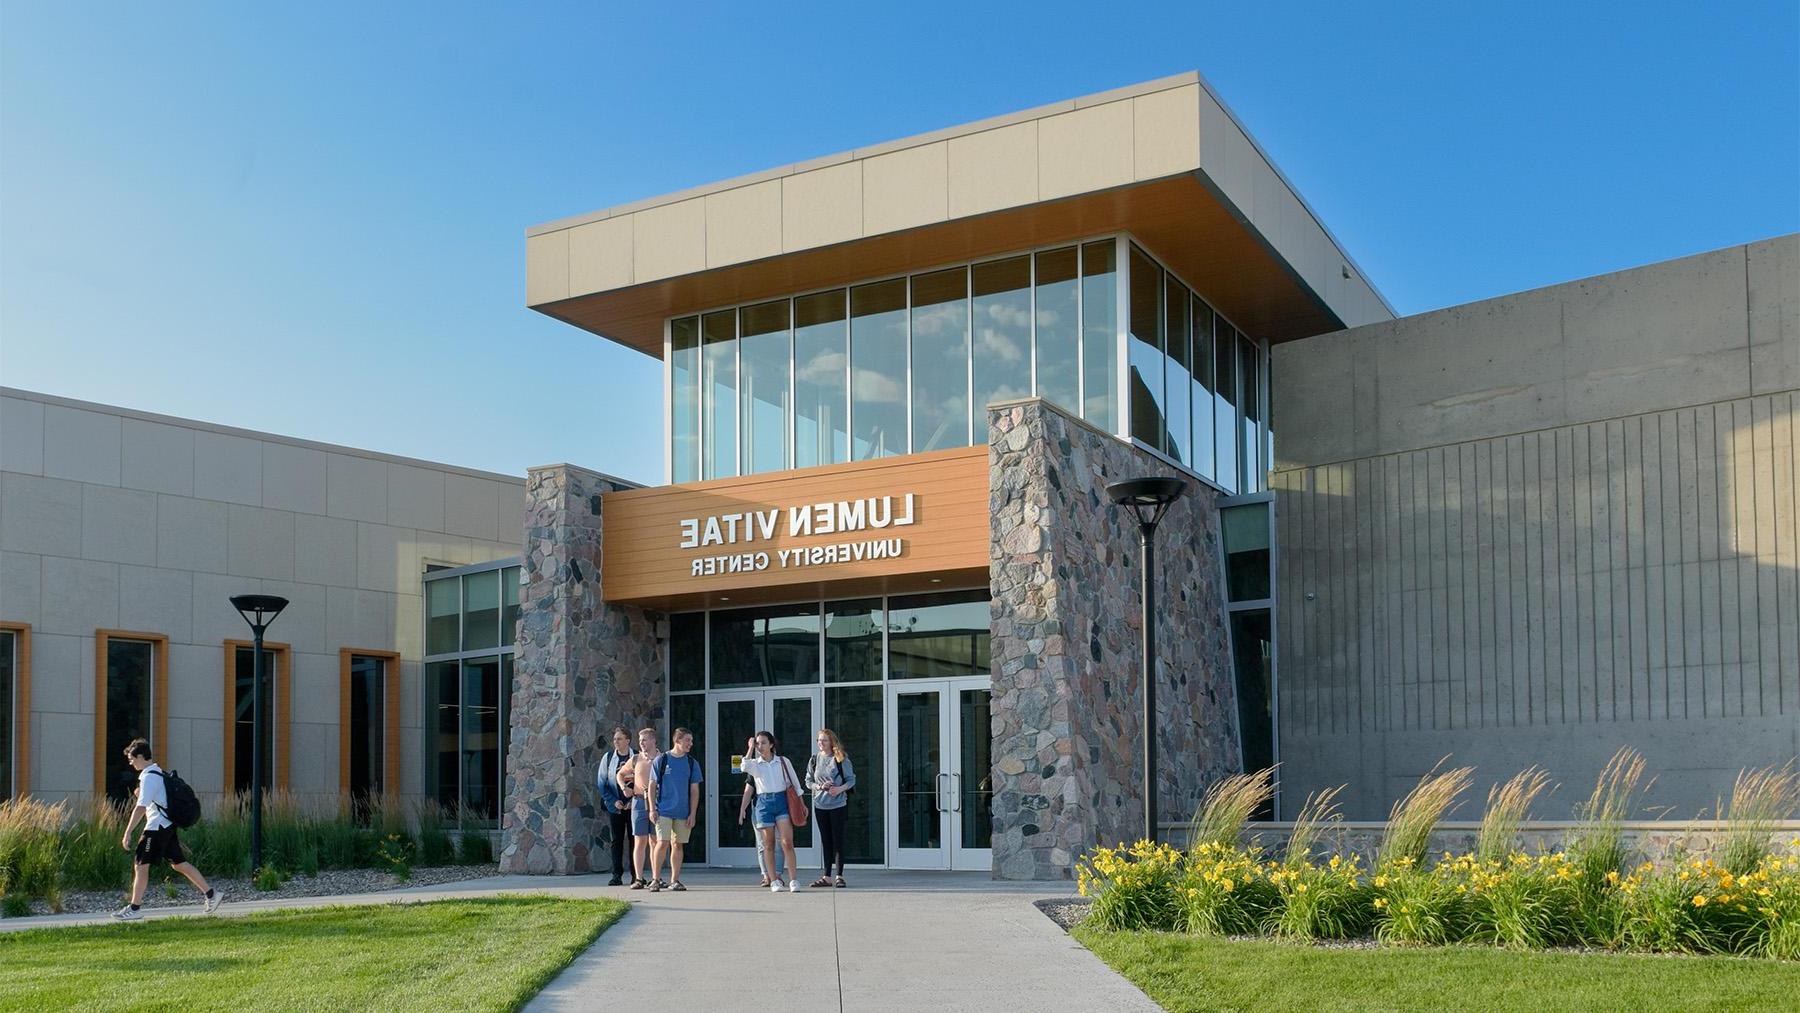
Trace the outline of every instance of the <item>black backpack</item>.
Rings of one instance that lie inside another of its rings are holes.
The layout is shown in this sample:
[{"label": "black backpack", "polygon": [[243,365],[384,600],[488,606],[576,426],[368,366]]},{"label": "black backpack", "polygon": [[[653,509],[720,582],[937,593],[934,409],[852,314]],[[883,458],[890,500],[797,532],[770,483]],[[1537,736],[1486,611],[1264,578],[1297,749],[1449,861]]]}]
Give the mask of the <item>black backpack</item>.
[{"label": "black backpack", "polygon": [[177,828],[186,829],[198,822],[201,816],[201,807],[197,795],[190,785],[179,777],[174,770],[159,770],[164,782],[167,805],[163,813]]}]

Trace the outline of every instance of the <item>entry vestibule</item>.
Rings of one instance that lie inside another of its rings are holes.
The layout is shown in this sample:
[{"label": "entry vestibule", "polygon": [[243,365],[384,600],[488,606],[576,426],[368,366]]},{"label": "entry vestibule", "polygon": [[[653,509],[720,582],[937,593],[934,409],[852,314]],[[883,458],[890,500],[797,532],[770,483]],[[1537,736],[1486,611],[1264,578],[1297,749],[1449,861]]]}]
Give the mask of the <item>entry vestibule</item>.
[{"label": "entry vestibule", "polygon": [[[991,869],[991,759],[989,605],[985,589],[674,614],[670,618],[668,724],[693,729],[706,767],[705,822],[689,851],[689,861],[746,869],[756,865],[755,841],[749,822],[737,823],[745,778],[734,763],[752,732],[768,729],[802,775],[819,727],[833,728],[849,753],[858,780],[850,801],[845,858],[850,864],[933,869]],[[795,845],[802,871],[817,867],[821,856],[815,827],[796,828]]]}]

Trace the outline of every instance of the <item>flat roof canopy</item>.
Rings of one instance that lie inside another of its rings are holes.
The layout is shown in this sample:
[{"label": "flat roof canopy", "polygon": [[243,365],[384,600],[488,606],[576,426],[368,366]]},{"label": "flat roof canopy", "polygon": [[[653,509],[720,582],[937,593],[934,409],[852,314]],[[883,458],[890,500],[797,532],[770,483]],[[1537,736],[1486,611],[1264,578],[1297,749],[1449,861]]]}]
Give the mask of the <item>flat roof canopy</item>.
[{"label": "flat roof canopy", "polygon": [[527,303],[533,309],[660,358],[664,319],[689,312],[823,288],[1115,232],[1129,232],[1245,331],[1278,342],[1391,318],[1393,313],[1323,226],[1194,73],[800,164],[533,228],[527,238]]}]

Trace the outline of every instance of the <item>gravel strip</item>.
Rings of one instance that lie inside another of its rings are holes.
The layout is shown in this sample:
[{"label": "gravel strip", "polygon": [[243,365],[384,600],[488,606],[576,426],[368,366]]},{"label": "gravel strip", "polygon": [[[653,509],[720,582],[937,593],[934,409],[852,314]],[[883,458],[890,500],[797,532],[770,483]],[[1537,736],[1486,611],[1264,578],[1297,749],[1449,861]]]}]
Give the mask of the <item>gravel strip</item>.
[{"label": "gravel strip", "polygon": [[1088,914],[1091,908],[1091,899],[1077,897],[1043,899],[1034,902],[1035,906],[1066,932],[1070,930]]},{"label": "gravel strip", "polygon": [[[372,869],[326,870],[313,877],[296,875],[275,891],[257,891],[245,879],[211,879],[210,884],[216,889],[223,889],[229,901],[281,899],[381,892],[406,887],[431,886],[498,876],[497,864],[413,868],[410,880],[402,884],[390,871]],[[62,910],[69,913],[111,912],[126,902],[127,891],[70,891],[64,894]],[[167,887],[159,881],[161,872],[153,874],[142,905],[146,909],[193,906],[201,903],[191,885],[175,875],[177,896],[170,900]],[[43,901],[33,900],[33,914],[53,913]]]}]

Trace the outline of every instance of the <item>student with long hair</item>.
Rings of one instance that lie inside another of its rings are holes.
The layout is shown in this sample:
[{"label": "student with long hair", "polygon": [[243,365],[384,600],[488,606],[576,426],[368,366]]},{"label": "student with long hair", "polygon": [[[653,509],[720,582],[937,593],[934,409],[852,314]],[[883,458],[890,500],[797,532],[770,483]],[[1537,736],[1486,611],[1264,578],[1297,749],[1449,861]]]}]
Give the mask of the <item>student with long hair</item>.
[{"label": "student with long hair", "polygon": [[844,875],[844,851],[848,812],[848,794],[856,782],[854,768],[841,742],[832,730],[822,727],[816,737],[817,749],[809,759],[805,776],[806,789],[812,794],[815,819],[820,834],[823,859],[822,875],[810,885],[815,888],[847,887]]},{"label": "student with long hair", "polygon": [[[789,762],[777,752],[778,744],[771,731],[759,731],[748,740],[741,769],[756,782],[753,825],[762,837],[767,854],[773,855],[778,841],[791,877],[787,884],[790,893],[798,891],[797,864],[793,842],[793,828],[788,809],[787,789],[792,786],[798,789],[800,782]],[[771,892],[780,892],[781,884],[772,860],[764,871],[771,879]]]},{"label": "student with long hair", "polygon": [[601,800],[610,827],[611,877],[608,885],[617,886],[622,884],[625,869],[624,856],[626,844],[631,835],[631,799],[619,779],[620,773],[628,769],[635,755],[629,731],[622,727],[614,727],[611,736],[612,748],[602,757],[597,773],[597,782]]}]

